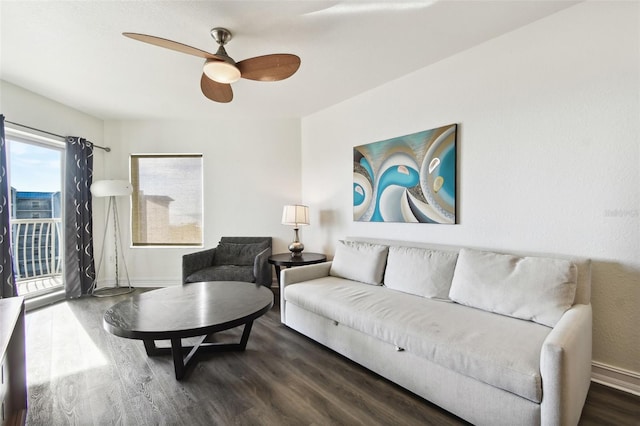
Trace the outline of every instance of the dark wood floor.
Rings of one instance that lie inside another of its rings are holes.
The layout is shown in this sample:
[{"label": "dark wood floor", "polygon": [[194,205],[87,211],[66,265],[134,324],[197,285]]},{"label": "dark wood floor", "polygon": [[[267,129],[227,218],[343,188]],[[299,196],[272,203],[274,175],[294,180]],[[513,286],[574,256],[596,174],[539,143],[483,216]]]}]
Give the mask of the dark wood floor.
[{"label": "dark wood floor", "polygon": [[[28,425],[35,425],[227,425],[231,424],[262,425],[457,425],[466,424],[459,419],[281,325],[277,307],[256,321],[245,353],[204,354],[182,382],[175,381],[171,357],[146,357],[142,342],[112,336],[102,329],[102,314],[110,306],[128,295],[109,298],[89,298],[60,303],[27,313],[27,368],[29,392]],[[640,398],[592,383],[580,425],[640,425]]]}]

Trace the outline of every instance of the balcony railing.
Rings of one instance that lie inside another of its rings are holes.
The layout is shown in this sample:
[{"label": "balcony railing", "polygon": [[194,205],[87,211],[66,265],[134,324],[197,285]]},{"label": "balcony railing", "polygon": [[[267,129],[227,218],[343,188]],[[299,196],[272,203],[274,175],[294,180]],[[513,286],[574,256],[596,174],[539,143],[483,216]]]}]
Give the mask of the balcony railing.
[{"label": "balcony railing", "polygon": [[[25,287],[26,281],[36,281],[56,283],[61,283],[62,265],[62,244],[61,231],[62,223],[60,218],[51,218],[47,219],[11,219],[14,265],[14,271],[19,289]],[[44,289],[37,285],[38,291]]]}]

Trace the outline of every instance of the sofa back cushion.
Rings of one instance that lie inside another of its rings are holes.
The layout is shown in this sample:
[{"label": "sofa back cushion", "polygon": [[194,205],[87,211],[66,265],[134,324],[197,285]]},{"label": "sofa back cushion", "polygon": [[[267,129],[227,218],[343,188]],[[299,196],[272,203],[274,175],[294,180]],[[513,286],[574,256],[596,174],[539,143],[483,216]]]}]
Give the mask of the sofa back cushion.
[{"label": "sofa back cushion", "polygon": [[458,253],[453,251],[430,250],[421,248],[397,246],[390,246],[384,278],[384,285],[388,288],[420,296],[431,298],[448,299],[450,289],[456,264]]},{"label": "sofa back cushion", "polygon": [[374,285],[381,285],[385,268],[388,250],[388,246],[351,241],[345,241],[339,240],[337,246],[330,270],[330,275]]},{"label": "sofa back cushion", "polygon": [[567,260],[537,257],[524,257],[465,249],[461,249],[459,254],[449,295],[450,299],[458,303],[492,312],[532,321],[551,327],[555,325],[565,311],[571,307],[575,297],[577,274],[576,266]]},{"label": "sofa back cushion", "polygon": [[227,265],[249,266],[254,265],[255,257],[261,252],[270,246],[269,241],[258,243],[236,243],[220,242],[216,249],[213,262],[214,266]]}]

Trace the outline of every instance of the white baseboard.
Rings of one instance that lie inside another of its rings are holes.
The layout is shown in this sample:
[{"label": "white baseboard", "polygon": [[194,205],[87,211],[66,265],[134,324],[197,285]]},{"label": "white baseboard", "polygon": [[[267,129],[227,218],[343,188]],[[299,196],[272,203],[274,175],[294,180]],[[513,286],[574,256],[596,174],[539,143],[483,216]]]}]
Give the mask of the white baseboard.
[{"label": "white baseboard", "polygon": [[592,363],[592,381],[603,385],[636,395],[640,397],[640,373],[634,372],[594,361]]},{"label": "white baseboard", "polygon": [[183,284],[180,278],[176,279],[165,279],[159,280],[156,278],[148,279],[142,278],[138,278],[132,281],[132,287],[162,287],[179,286]]},{"label": "white baseboard", "polygon": [[[147,278],[137,278],[133,279],[130,279],[131,285],[133,287],[139,287],[143,288],[150,287],[163,287],[178,286],[182,284],[180,277],[176,279],[165,278],[167,279]],[[98,280],[98,288],[107,287],[111,287],[115,286],[115,279],[111,278],[112,279]],[[127,282],[121,279],[119,283],[121,287],[127,287]]]}]

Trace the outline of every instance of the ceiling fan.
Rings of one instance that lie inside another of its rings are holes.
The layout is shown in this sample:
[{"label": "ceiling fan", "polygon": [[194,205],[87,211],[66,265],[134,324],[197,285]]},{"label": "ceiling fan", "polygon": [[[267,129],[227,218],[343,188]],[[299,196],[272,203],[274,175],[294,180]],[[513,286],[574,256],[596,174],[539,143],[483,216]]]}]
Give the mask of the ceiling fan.
[{"label": "ceiling fan", "polygon": [[174,41],[150,35],[126,32],[122,35],[133,39],[180,52],[200,57],[205,59],[201,81],[201,90],[206,97],[216,102],[227,103],[233,99],[233,92],[230,84],[242,78],[259,81],[278,81],[288,78],[298,70],[301,61],[297,55],[289,54],[273,54],[249,58],[236,63],[227,53],[224,46],[232,37],[231,32],[224,28],[216,27],[211,30],[211,35],[219,46],[217,52],[214,54]]}]

